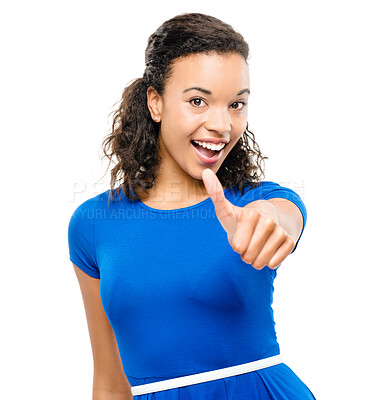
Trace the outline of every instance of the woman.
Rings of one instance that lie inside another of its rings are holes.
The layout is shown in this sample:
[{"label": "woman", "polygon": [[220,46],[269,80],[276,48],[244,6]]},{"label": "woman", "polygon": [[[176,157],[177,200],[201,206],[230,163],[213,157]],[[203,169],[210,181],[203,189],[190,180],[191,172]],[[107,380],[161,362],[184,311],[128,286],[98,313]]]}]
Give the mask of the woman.
[{"label": "woman", "polygon": [[94,360],[93,396],[94,400],[119,399],[197,399],[315,399],[310,390],[281,359],[275,331],[272,308],[273,282],[280,263],[295,250],[306,223],[306,209],[300,197],[292,190],[270,181],[261,181],[263,156],[247,124],[247,103],[250,92],[247,60],[249,48],[242,36],[217,18],[199,13],[185,13],[164,22],[149,39],[145,54],[146,67],[142,78],[136,80],[124,90],[121,103],[114,116],[112,131],[103,142],[104,155],[111,159],[118,159],[111,172],[111,189],[86,201],[75,210],[69,225],[70,258],[77,274],[84,301]]}]

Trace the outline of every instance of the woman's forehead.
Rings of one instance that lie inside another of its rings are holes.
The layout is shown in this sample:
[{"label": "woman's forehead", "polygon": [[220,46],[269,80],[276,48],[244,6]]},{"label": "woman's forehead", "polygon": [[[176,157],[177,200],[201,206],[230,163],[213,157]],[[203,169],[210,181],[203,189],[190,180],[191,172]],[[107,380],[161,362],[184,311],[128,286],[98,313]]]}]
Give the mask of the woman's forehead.
[{"label": "woman's forehead", "polygon": [[249,78],[248,65],[242,56],[236,53],[232,53],[220,55],[215,53],[211,54],[206,54],[193,54],[176,60],[173,64],[172,73],[166,85],[165,89],[183,91],[188,88],[194,86],[203,87],[208,90],[212,91],[223,86],[230,86],[234,92],[245,88],[249,88]]}]

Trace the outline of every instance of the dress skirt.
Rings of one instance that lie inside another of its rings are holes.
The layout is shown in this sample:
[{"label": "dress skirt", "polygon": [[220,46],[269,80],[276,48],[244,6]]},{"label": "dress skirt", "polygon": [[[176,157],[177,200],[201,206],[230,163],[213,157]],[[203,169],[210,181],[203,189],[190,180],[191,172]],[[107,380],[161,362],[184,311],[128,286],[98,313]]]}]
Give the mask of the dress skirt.
[{"label": "dress skirt", "polygon": [[[145,394],[132,396],[134,400],[311,400],[316,399],[311,391],[295,373],[284,363],[280,363],[269,367],[246,373],[233,376],[181,387]],[[163,380],[171,378],[136,378],[127,376],[130,385],[134,386]]]}]

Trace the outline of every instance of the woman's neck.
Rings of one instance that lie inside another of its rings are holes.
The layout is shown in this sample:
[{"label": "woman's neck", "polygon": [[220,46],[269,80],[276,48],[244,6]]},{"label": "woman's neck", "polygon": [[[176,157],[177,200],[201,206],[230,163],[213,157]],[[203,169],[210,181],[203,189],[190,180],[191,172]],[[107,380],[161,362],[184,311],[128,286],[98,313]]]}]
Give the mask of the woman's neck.
[{"label": "woman's neck", "polygon": [[148,190],[148,198],[144,202],[145,204],[150,205],[155,208],[166,209],[173,209],[187,207],[196,204],[209,197],[204,186],[203,181],[193,180],[189,182],[183,181],[181,179],[173,178],[175,179],[170,178],[163,180],[158,180],[154,187]]},{"label": "woman's neck", "polygon": [[209,197],[204,184],[202,180],[194,179],[189,174],[181,175],[170,169],[168,170],[160,168],[158,176],[154,183],[153,187],[147,191],[147,196],[145,196],[144,204],[149,205],[155,208],[166,209],[173,209],[187,207],[196,204]]}]

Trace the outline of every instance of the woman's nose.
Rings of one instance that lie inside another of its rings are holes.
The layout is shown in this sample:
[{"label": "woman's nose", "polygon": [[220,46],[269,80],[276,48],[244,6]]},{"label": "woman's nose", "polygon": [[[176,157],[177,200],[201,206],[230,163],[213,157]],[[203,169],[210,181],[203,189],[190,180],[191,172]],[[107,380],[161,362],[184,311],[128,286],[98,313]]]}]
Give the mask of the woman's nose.
[{"label": "woman's nose", "polygon": [[212,130],[216,131],[221,134],[223,134],[226,132],[230,132],[231,128],[231,118],[229,113],[228,110],[215,109],[215,110],[211,109],[209,112],[208,120],[207,120],[205,125],[208,130]]}]

